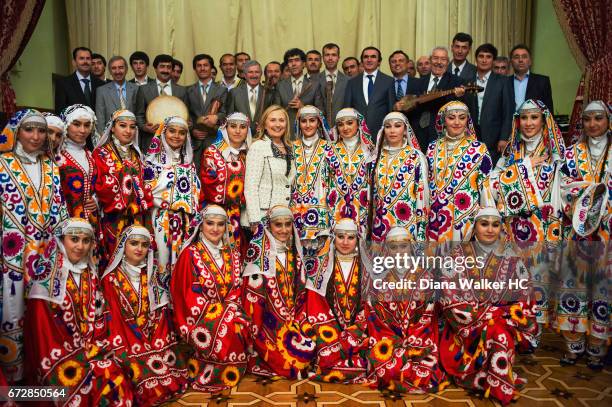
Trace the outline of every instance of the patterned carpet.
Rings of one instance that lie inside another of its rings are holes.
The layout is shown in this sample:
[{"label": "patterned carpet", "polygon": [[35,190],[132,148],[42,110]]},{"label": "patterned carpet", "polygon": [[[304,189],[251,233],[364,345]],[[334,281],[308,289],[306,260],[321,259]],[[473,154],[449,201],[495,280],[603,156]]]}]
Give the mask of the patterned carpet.
[{"label": "patterned carpet", "polygon": [[[246,376],[237,387],[216,395],[193,392],[187,393],[179,400],[165,404],[169,406],[296,406],[394,406],[492,406],[500,404],[483,397],[452,386],[437,394],[405,395],[381,392],[357,385],[327,384],[307,380],[295,381],[280,380],[274,381],[253,376]],[[612,367],[597,374],[586,367],[583,360],[573,367],[560,367],[558,361],[562,351],[562,344],[555,333],[545,333],[542,348],[532,357],[519,357],[515,370],[529,381],[519,400],[511,405],[532,407],[549,406],[588,406],[607,407],[612,406]]]}]

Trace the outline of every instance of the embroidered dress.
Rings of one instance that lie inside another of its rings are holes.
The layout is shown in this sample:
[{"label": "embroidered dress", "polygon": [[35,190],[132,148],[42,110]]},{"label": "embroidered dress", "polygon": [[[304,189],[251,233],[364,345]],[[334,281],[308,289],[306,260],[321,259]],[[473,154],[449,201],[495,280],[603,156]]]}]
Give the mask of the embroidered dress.
[{"label": "embroidered dress", "polygon": [[[427,209],[429,201],[427,166],[425,158],[419,149],[419,145],[407,119],[402,113],[392,112],[386,116],[377,137],[379,155],[373,167],[372,180],[372,208],[373,212],[372,239],[379,242],[384,240],[390,229],[394,227],[400,227],[408,229],[414,241],[424,241],[427,222]],[[402,147],[390,148],[386,143],[384,133],[384,123],[403,122],[405,127]]]},{"label": "embroidered dress", "polygon": [[[612,251],[610,245],[610,233],[612,227],[612,133],[609,127],[602,135],[595,137],[583,136],[573,145],[566,150],[565,158],[569,175],[562,178],[562,202],[565,215],[564,233],[565,243],[559,275],[554,320],[554,327],[563,333],[568,351],[575,354],[587,353],[601,360],[612,335],[611,314],[612,316],[611,288],[609,284]],[[586,108],[608,116],[610,124],[610,110],[602,102],[594,101]],[[603,189],[601,194],[596,192],[597,188]]]},{"label": "embroidered dress", "polygon": [[[440,109],[436,121],[436,129],[438,133],[438,139],[429,144],[426,155],[428,163],[429,177],[429,188],[431,195],[431,204],[429,210],[429,221],[427,227],[427,240],[440,243],[464,241],[470,234],[474,223],[473,218],[480,208],[491,200],[489,192],[489,174],[492,168],[492,162],[485,144],[477,140],[472,121],[466,107],[463,103],[454,101],[447,104]],[[444,126],[445,115],[450,111],[464,111],[468,117],[468,122],[463,135],[455,139],[451,139],[446,133]]]},{"label": "embroidered dress", "polygon": [[186,361],[178,347],[178,337],[173,326],[168,295],[166,289],[168,276],[160,274],[153,257],[153,248],[150,246],[146,264],[141,267],[129,265],[124,257],[124,248],[129,239],[137,235],[152,240],[146,228],[138,226],[130,226],[124,230],[116,249],[101,281],[101,290],[105,300],[104,318],[107,324],[109,341],[113,344],[115,355],[120,359],[122,367],[134,386],[134,400],[138,406],[150,406],[164,401],[181,393],[187,385],[187,366]]},{"label": "embroidered dress", "polygon": [[53,239],[54,230],[62,220],[67,218],[66,208],[62,201],[60,179],[57,166],[46,154],[40,153],[34,156],[25,152],[17,139],[20,126],[27,124],[46,128],[45,118],[37,111],[28,109],[19,111],[12,117],[0,136],[0,227],[0,270],[2,274],[2,287],[0,301],[2,305],[2,324],[0,330],[0,347],[2,355],[0,364],[9,383],[23,378],[23,331],[26,289],[31,280],[44,280],[48,278],[47,271],[40,266],[48,245]]},{"label": "embroidered dress", "polygon": [[144,166],[141,160],[141,154],[137,147],[138,143],[138,134],[132,144],[126,147],[117,147],[118,142],[111,133],[114,122],[124,117],[128,120],[134,120],[131,112],[125,110],[115,112],[107,125],[104,135],[92,155],[99,174],[93,187],[98,198],[102,213],[100,222],[103,236],[102,244],[104,253],[103,257],[106,261],[114,251],[117,241],[124,228],[133,224],[140,225],[145,225],[146,213],[153,205],[150,187],[144,183]]},{"label": "embroidered dress", "polygon": [[[188,244],[179,257],[171,282],[171,291],[175,324],[182,340],[193,349],[193,354],[189,360],[189,375],[196,390],[212,392],[236,386],[246,371],[248,355],[247,349],[249,336],[246,319],[241,306],[242,289],[241,284],[241,257],[238,251],[225,244],[220,248],[213,245],[202,236],[196,240]],[[197,215],[196,222],[201,223],[201,215]],[[197,227],[194,238],[200,232]]]},{"label": "embroidered dress", "polygon": [[191,144],[191,138],[188,132],[183,146],[180,151],[175,151],[170,148],[165,140],[167,128],[172,125],[178,126],[187,129],[187,123],[176,117],[169,117],[160,126],[153,138],[146,157],[144,176],[145,183],[150,188],[153,198],[153,207],[151,212],[152,226],[157,250],[156,255],[161,274],[171,272],[189,232],[189,227],[199,208],[200,183],[193,161],[193,154]]},{"label": "embroidered dress", "polygon": [[[483,267],[468,267],[462,272],[450,269],[444,269],[440,280],[446,284],[454,283],[456,289],[442,289],[440,303],[445,320],[444,329],[441,335],[440,346],[440,358],[445,371],[450,375],[458,386],[483,392],[485,397],[495,398],[505,405],[511,401],[526,382],[512,369],[515,353],[515,345],[524,340],[533,344],[537,343],[538,327],[535,316],[536,306],[530,286],[525,289],[510,289],[508,282],[521,280],[530,281],[531,277],[519,257],[501,242],[495,243],[488,250],[484,250],[480,242],[474,241],[457,246],[450,255],[456,259],[484,257]],[[461,279],[466,281],[479,282],[486,279],[492,282],[505,282],[498,288],[461,288]]]},{"label": "embroidered dress", "polygon": [[[303,332],[296,320],[303,303],[305,278],[302,270],[301,249],[297,237],[293,237],[297,245],[284,250],[262,223],[255,234],[247,252],[246,265],[243,275],[243,308],[251,323],[251,338],[256,355],[249,363],[249,369],[252,373],[269,376],[277,375],[287,378],[296,378],[299,372],[305,369],[314,357],[315,342]],[[287,207],[288,218],[292,217]]]},{"label": "embroidered dress", "polygon": [[[91,255],[81,263],[74,265],[68,259],[62,242],[58,240],[50,246],[50,255],[46,261],[56,285],[46,285],[34,282],[27,304],[27,310],[24,329],[27,340],[25,346],[26,365],[29,371],[28,384],[68,388],[66,396],[57,405],[110,406],[128,406],[132,400],[132,388],[129,379],[110,350],[114,347],[107,334],[102,313],[103,300],[99,288],[98,274]],[[89,226],[92,237],[94,229]]]},{"label": "embroidered dress", "polygon": [[[306,105],[297,112],[295,127],[296,140],[292,143],[293,156],[295,160],[296,175],[291,186],[291,197],[289,206],[294,214],[294,220],[299,236],[303,243],[315,239],[319,233],[329,228],[330,223],[327,199],[329,192],[329,171],[326,158],[330,152],[330,147],[327,141],[328,133],[327,124],[321,111],[314,106]],[[315,117],[317,120],[317,132],[309,138],[305,137],[299,123],[301,118]]]},{"label": "embroidered dress", "polygon": [[[60,146],[58,161],[62,190],[69,216],[87,219],[97,231],[99,214],[97,208],[92,211],[85,209],[85,202],[93,197],[97,171],[91,152],[85,148],[85,143],[81,145],[75,142],[67,135]],[[96,130],[96,117],[94,112],[87,106],[77,104],[68,107],[61,113],[68,126],[75,120],[90,121],[93,134]]]},{"label": "embroidered dress", "polygon": [[[538,298],[538,323],[548,323],[550,319],[550,268],[557,260],[559,244],[562,239],[562,208],[560,197],[561,170],[564,166],[564,158],[565,149],[561,134],[548,109],[539,101],[527,100],[515,113],[513,131],[508,144],[491,177],[491,190],[505,224],[510,239],[519,245],[526,265],[535,281],[535,288]],[[520,132],[520,110],[536,110],[542,114],[544,125],[541,135],[536,135],[526,142]],[[545,156],[549,156],[545,163],[533,169],[531,163],[531,158]],[[528,153],[527,142],[530,144]]]},{"label": "embroidered dress", "polygon": [[370,179],[369,173],[370,163],[370,158],[373,148],[363,116],[353,109],[342,109],[339,114],[346,110],[350,110],[350,117],[358,121],[358,133],[348,141],[344,140],[337,135],[337,129],[334,128],[336,142],[330,144],[327,157],[329,172],[329,192],[327,202],[332,223],[338,222],[342,218],[350,218],[358,222],[360,229],[360,234],[363,238],[367,229],[368,211],[368,191]]},{"label": "embroidered dress", "polygon": [[[321,262],[321,267],[328,269],[320,278],[307,279],[306,297],[299,319],[303,331],[316,342],[316,355],[313,372],[310,378],[327,382],[364,383],[367,364],[361,353],[368,348],[368,337],[365,331],[366,319],[363,305],[361,288],[362,280],[360,260],[358,253],[351,256],[344,256],[334,254]],[[320,250],[324,256],[335,251],[335,248],[324,247]],[[322,282],[318,285],[312,284],[317,280]],[[356,234],[358,227],[353,223]]]},{"label": "embroidered dress", "polygon": [[[218,141],[204,150],[201,160],[200,179],[202,187],[200,198],[201,204],[216,204],[222,206],[226,211],[229,217],[231,227],[230,236],[233,246],[239,249],[241,254],[245,255],[248,244],[242,231],[242,227],[248,227],[249,223],[246,213],[246,202],[244,192],[244,185],[246,166],[246,153],[251,143],[251,131],[248,118],[240,113],[232,113],[227,118],[227,122],[218,129]],[[247,137],[241,148],[236,149],[231,146],[229,137],[227,133],[227,126],[229,122],[247,123]]]}]

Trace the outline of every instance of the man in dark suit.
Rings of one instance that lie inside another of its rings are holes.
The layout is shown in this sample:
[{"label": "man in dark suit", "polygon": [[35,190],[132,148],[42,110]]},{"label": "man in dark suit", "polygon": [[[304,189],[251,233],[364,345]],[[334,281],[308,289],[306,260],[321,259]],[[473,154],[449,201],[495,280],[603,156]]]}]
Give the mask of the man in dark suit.
[{"label": "man in dark suit", "polygon": [[265,66],[264,71],[264,78],[266,86],[275,89],[277,85],[281,78],[282,71],[281,67],[281,63],[277,61],[271,61]]},{"label": "man in dark suit", "polygon": [[149,64],[149,58],[147,54],[141,51],[136,51],[130,55],[129,61],[135,77],[128,81],[134,83],[140,86],[148,83],[154,80],[152,79],[154,78],[148,77],[147,73]]},{"label": "man in dark suit", "polygon": [[435,125],[435,119],[440,107],[451,100],[462,99],[465,92],[462,86],[464,82],[461,78],[448,72],[447,69],[449,61],[448,50],[444,47],[437,47],[432,50],[430,58],[431,73],[419,79],[414,88],[415,95],[421,95],[429,92],[454,89],[454,95],[439,98],[420,105],[408,115],[411,125],[417,136],[421,149],[425,152],[430,142],[436,138]]},{"label": "man in dark suit", "polygon": [[478,139],[486,144],[492,159],[495,164],[506,144],[511,131],[513,107],[514,103],[507,94],[506,77],[493,73],[493,62],[497,56],[497,50],[491,43],[486,43],[479,46],[475,53],[477,72],[473,78],[468,78],[469,82],[474,82],[485,89],[484,91],[466,96],[471,116],[477,132]]},{"label": "man in dark suit", "polygon": [[227,89],[221,85],[213,81],[212,74],[212,68],[215,62],[209,54],[198,54],[193,58],[192,65],[198,79],[196,82],[187,88],[187,103],[193,125],[193,129],[191,133],[194,152],[194,159],[198,167],[201,154],[203,150],[213,143],[216,137],[216,131],[207,133],[197,125],[197,120],[201,117],[206,127],[216,129],[219,123],[224,119],[225,115],[222,109],[217,114],[209,114],[213,100],[219,100],[222,106],[226,105],[227,93]]},{"label": "man in dark suit", "polygon": [[137,84],[126,81],[127,67],[127,61],[121,56],[113,56],[109,61],[109,70],[113,79],[112,81],[98,88],[96,96],[96,107],[97,127],[100,134],[104,129],[105,125],[116,110],[126,109],[134,113],[136,102],[136,96],[138,89]]},{"label": "man in dark suit", "polygon": [[336,114],[343,108],[346,86],[348,82],[348,77],[339,71],[338,64],[340,55],[339,46],[336,44],[330,43],[323,46],[323,61],[325,66],[325,70],[319,74],[317,80],[322,100],[324,114],[330,126],[334,125]]},{"label": "man in dark suit", "polygon": [[72,51],[73,59],[73,65],[75,68],[75,72],[58,80],[55,85],[55,111],[59,114],[65,107],[75,104],[83,104],[95,109],[96,89],[105,83],[91,75],[91,61],[92,53],[90,49],[85,47],[77,47]]},{"label": "man in dark suit", "polygon": [[366,123],[374,138],[382,124],[383,119],[392,109],[395,102],[394,82],[393,78],[379,71],[382,58],[380,51],[376,47],[370,46],[363,49],[361,55],[361,63],[365,72],[349,80],[345,95],[345,107],[352,107],[364,115]]},{"label": "man in dark suit", "polygon": [[177,97],[187,104],[186,92],[185,88],[179,85],[172,83],[171,79],[172,65],[173,60],[172,56],[165,54],[159,54],[154,60],[153,64],[156,74],[156,79],[144,85],[139,86],[136,99],[136,113],[137,123],[140,130],[140,138],[139,142],[141,150],[145,155],[154,133],[161,123],[148,123],[146,120],[146,109],[150,102],[158,96],[163,94]]},{"label": "man in dark suit", "polygon": [[533,99],[542,101],[548,108],[550,112],[554,114],[554,110],[551,85],[550,80],[548,76],[531,73],[530,68],[532,63],[530,55],[530,50],[524,43],[514,46],[510,53],[511,62],[515,74],[507,78],[507,84],[510,96],[515,103],[515,111],[526,100]]},{"label": "man in dark suit", "polygon": [[467,81],[475,76],[476,72],[476,67],[467,60],[467,55],[469,55],[473,41],[470,34],[459,32],[453,38],[451,49],[453,55],[453,59],[448,67],[448,72],[458,76],[465,81]]},{"label": "man in dark suit", "polygon": [[225,109],[226,114],[230,114],[236,112],[241,112],[250,118],[252,135],[256,134],[257,130],[258,122],[263,112],[267,108],[274,103],[275,97],[274,87],[264,86],[260,83],[262,74],[261,67],[258,61],[254,60],[247,61],[243,68],[245,75],[245,80],[238,86],[229,91],[227,103]]},{"label": "man in dark suit", "polygon": [[305,105],[313,105],[322,110],[322,101],[317,82],[309,80],[304,74],[304,70],[306,59],[305,53],[300,49],[294,48],[285,52],[284,61],[290,69],[291,78],[281,80],[278,84],[275,99],[275,104],[279,104],[288,111],[289,117],[289,126],[292,137],[296,114],[298,109]]},{"label": "man in dark suit", "polygon": [[[409,58],[407,54],[400,50],[396,50],[389,56],[389,66],[393,75],[394,83],[394,90],[395,100],[398,101],[408,94],[414,94],[415,85],[417,80],[409,75]],[[400,110],[398,105],[394,106],[394,110]]]}]

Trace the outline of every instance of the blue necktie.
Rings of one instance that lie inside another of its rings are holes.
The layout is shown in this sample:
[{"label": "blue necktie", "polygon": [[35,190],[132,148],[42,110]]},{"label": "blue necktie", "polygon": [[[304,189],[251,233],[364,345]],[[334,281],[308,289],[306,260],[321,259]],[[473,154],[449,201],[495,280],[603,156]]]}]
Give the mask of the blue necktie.
[{"label": "blue necktie", "polygon": [[401,99],[404,95],[404,92],[402,86],[403,79],[398,79],[396,80],[397,86],[396,96],[397,100]]},{"label": "blue necktie", "polygon": [[368,75],[367,76],[369,81],[368,84],[367,93],[368,91],[368,103],[369,103],[374,89],[373,76],[374,75],[370,74]]},{"label": "blue necktie", "polygon": [[81,79],[81,80],[84,84],[84,95],[86,100],[86,104],[89,105],[91,105],[91,90],[89,86],[89,84],[90,80],[85,78]]}]

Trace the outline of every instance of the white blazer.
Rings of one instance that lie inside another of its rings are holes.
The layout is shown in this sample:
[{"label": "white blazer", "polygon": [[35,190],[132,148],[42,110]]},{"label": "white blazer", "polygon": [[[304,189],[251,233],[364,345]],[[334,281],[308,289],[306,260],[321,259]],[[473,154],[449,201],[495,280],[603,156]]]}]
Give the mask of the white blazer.
[{"label": "white blazer", "polygon": [[[295,176],[295,165],[292,159],[289,176],[286,176],[286,161],[281,158],[277,158],[273,156],[271,140],[266,137],[254,142],[249,148],[246,159],[245,183],[244,188],[248,218],[250,224],[260,222],[265,215],[268,209],[276,205],[289,205],[292,181]],[[291,152],[290,145],[287,152]]]}]

